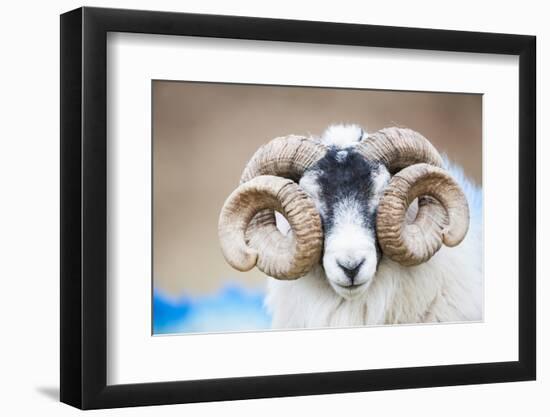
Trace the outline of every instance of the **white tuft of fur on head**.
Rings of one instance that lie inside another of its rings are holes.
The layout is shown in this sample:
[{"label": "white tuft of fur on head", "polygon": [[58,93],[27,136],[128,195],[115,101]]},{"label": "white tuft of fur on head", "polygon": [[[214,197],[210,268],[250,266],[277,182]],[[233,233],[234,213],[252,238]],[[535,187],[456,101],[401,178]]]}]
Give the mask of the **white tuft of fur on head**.
[{"label": "white tuft of fur on head", "polygon": [[343,149],[353,146],[360,141],[366,139],[368,136],[367,132],[359,125],[351,124],[335,124],[328,127],[322,135],[320,139],[320,142],[328,146],[332,146]]}]

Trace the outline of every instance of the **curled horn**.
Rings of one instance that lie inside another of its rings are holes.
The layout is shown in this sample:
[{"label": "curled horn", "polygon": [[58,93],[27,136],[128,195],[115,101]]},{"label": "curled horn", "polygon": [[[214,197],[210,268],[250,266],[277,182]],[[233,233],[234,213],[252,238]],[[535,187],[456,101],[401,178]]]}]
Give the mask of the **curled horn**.
[{"label": "curled horn", "polygon": [[[456,247],[464,238],[469,228],[469,212],[467,200],[459,186],[443,168],[442,158],[430,142],[420,134],[409,129],[387,128],[374,133],[358,145],[358,150],[366,159],[379,161],[385,164],[393,176],[379,204],[377,218],[377,230],[378,240],[384,253],[395,261],[408,266],[417,265],[430,259],[443,245]],[[415,220],[411,224],[406,221],[407,208],[418,197],[418,212]]]},{"label": "curled horn", "polygon": [[[322,249],[323,232],[320,217],[311,198],[296,184],[305,170],[317,162],[327,152],[324,146],[305,137],[288,136],[275,139],[258,149],[247,165],[241,177],[241,183],[225,202],[220,215],[218,227],[219,237],[223,254],[228,263],[238,270],[246,271],[256,266],[269,276],[279,279],[295,279],[304,275],[319,261]],[[284,215],[294,232],[288,236],[283,236],[276,227],[274,210]]]}]

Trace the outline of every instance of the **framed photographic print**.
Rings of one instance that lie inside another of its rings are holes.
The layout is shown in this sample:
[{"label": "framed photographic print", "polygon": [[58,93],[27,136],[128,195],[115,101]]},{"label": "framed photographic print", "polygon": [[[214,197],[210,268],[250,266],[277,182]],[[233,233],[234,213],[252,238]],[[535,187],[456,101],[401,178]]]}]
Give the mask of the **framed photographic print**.
[{"label": "framed photographic print", "polygon": [[536,376],[535,37],[529,36],[146,11],[82,8],[61,15],[61,401],[85,409],[531,380]]}]

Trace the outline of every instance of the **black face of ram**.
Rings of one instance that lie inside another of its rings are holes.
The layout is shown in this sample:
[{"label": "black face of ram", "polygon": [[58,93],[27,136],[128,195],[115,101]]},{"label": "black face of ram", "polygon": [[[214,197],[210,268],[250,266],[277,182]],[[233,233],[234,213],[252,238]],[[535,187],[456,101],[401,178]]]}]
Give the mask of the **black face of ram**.
[{"label": "black face of ram", "polygon": [[322,219],[325,236],[322,264],[330,284],[342,295],[350,298],[367,287],[373,278],[381,257],[381,251],[376,239],[376,214],[379,200],[389,180],[389,174],[385,166],[377,162],[368,161],[352,148],[340,149],[334,147],[311,169],[303,177],[300,184],[315,202]]},{"label": "black face of ram", "polygon": [[318,173],[317,180],[320,191],[319,198],[323,206],[322,219],[325,232],[329,234],[334,225],[337,208],[340,202],[347,200],[352,200],[361,207],[361,221],[364,227],[375,229],[376,221],[376,210],[378,201],[375,194],[374,178],[378,176],[379,163],[367,161],[353,149],[344,150],[332,149],[319,161],[316,167]]}]

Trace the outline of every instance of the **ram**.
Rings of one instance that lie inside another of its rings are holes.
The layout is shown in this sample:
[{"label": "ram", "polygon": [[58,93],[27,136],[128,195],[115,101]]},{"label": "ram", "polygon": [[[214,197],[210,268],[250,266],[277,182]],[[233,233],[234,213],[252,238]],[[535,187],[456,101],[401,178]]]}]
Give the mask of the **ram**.
[{"label": "ram", "polygon": [[237,270],[246,271],[256,266],[269,277],[265,303],[272,315],[274,328],[290,328],[436,322],[476,321],[482,317],[482,267],[481,190],[464,177],[461,169],[451,165],[422,134],[408,129],[391,127],[369,134],[357,125],[336,125],[328,128],[321,137],[289,136],[274,139],[257,150],[245,168],[239,186],[227,199],[221,211],[219,222],[219,235],[222,251],[227,262]]}]

